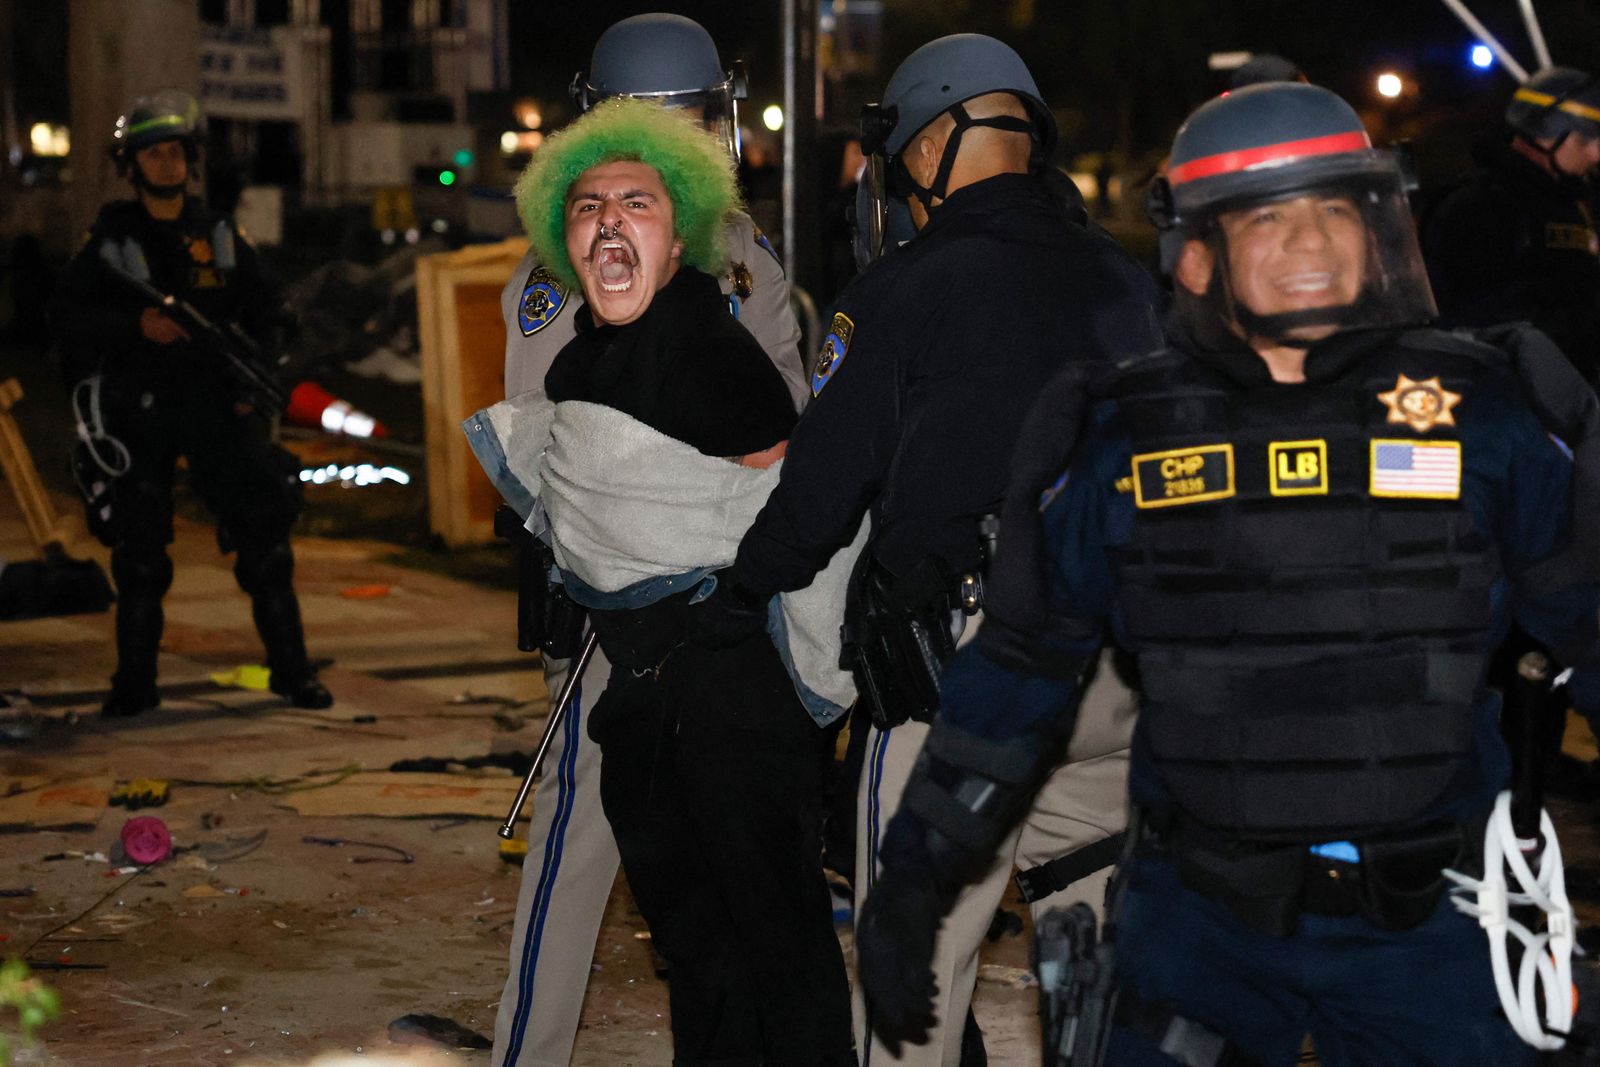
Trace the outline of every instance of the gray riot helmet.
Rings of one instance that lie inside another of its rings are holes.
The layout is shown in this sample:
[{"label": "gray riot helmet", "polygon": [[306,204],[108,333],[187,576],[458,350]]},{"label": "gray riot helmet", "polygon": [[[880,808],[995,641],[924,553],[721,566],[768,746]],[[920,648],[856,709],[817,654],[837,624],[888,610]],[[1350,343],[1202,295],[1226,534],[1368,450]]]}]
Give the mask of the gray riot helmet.
[{"label": "gray riot helmet", "polygon": [[151,187],[134,161],[135,154],[142,149],[166,141],[181,141],[190,169],[196,165],[200,139],[203,134],[203,119],[197,102],[190,94],[177,90],[163,90],[135,99],[116,120],[110,152],[120,174],[132,177],[135,184],[159,195],[180,195],[184,187]]},{"label": "gray riot helmet", "polygon": [[[966,129],[985,127],[1030,134],[1034,147],[1031,169],[1041,173],[1054,150],[1058,133],[1055,122],[1025,64],[1013,49],[993,37],[968,33],[942,37],[919,47],[894,71],[880,103],[865,106],[861,121],[861,144],[877,183],[876,210],[886,217],[888,201],[916,196],[927,208],[943,197]],[[947,112],[956,121],[931,186],[917,187],[904,163],[903,153],[918,133]],[[1004,116],[972,119],[963,106],[968,100],[995,92],[1007,92],[1019,97],[1028,113],[1028,120]]]},{"label": "gray riot helmet", "polygon": [[741,64],[736,62],[724,69],[712,38],[700,24],[684,16],[667,13],[648,13],[620,20],[605,31],[595,45],[589,70],[576,73],[570,91],[577,108],[587,111],[604,98],[622,96],[651,99],[671,108],[699,108],[706,126],[718,135],[733,158],[740,156],[737,104],[748,97],[747,81]]},{"label": "gray riot helmet", "polygon": [[1554,168],[1554,152],[1572,135],[1592,140],[1600,138],[1600,81],[1583,71],[1562,67],[1549,67],[1538,72],[1516,89],[1506,109],[1505,119],[1513,131],[1550,158]]},{"label": "gray riot helmet", "polygon": [[[1374,149],[1358,116],[1346,102],[1326,89],[1299,82],[1257,84],[1216,98],[1198,108],[1176,132],[1168,174],[1152,183],[1149,207],[1158,228],[1208,245],[1213,270],[1205,291],[1196,293],[1180,279],[1174,290],[1178,313],[1198,340],[1214,335],[1217,325],[1291,346],[1310,327],[1348,328],[1421,324],[1436,315],[1407,199],[1408,179],[1395,154]],[[1249,306],[1234,275],[1233,243],[1253,238],[1249,226],[1315,226],[1309,243],[1318,248],[1340,226],[1366,249],[1345,261],[1330,258],[1314,266],[1298,251],[1277,258],[1272,269],[1284,273],[1268,285],[1270,307]],[[1296,217],[1289,203],[1309,199],[1312,213]]]}]

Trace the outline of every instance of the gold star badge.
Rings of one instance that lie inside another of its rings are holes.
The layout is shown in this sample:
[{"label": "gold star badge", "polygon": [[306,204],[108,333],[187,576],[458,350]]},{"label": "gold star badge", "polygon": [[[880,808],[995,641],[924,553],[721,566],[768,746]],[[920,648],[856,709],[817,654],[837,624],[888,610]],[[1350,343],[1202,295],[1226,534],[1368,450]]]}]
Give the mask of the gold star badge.
[{"label": "gold star badge", "polygon": [[1461,400],[1461,395],[1444,389],[1439,377],[1423,380],[1412,380],[1401,373],[1394,390],[1377,394],[1377,399],[1388,407],[1387,423],[1406,424],[1419,433],[1425,433],[1437,426],[1456,426],[1452,410]]}]

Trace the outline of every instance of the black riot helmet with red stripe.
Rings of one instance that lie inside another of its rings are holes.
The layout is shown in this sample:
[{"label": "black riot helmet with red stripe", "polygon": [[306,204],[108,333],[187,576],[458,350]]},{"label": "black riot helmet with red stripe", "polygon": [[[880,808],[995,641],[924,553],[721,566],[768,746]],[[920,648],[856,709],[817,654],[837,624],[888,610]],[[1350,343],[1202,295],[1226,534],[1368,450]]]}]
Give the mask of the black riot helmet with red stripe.
[{"label": "black riot helmet with red stripe", "polygon": [[[1422,324],[1436,315],[1410,214],[1404,168],[1392,153],[1374,149],[1358,116],[1346,102],[1325,88],[1302,83],[1267,83],[1224,94],[1199,107],[1176,133],[1168,174],[1151,186],[1150,215],[1160,229],[1176,229],[1186,238],[1184,255],[1206,264],[1209,274],[1196,279],[1192,263],[1186,283],[1181,259],[1176,296],[1179,313],[1204,336],[1220,322],[1235,333],[1285,344],[1308,343],[1336,328]],[[1244,240],[1253,241],[1256,269],[1278,271],[1265,277],[1241,278]],[[1352,234],[1364,249],[1338,259],[1328,248],[1342,239],[1349,248]],[[1269,256],[1258,231],[1270,223],[1281,247]]]}]

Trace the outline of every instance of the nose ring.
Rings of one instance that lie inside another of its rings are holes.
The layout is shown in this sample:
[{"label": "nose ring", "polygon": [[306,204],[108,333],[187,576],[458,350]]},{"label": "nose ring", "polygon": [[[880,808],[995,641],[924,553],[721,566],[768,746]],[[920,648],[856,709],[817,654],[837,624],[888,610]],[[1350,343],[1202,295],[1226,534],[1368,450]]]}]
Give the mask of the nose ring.
[{"label": "nose ring", "polygon": [[620,235],[621,220],[617,220],[613,225],[609,234],[605,225],[602,221],[599,232],[599,235],[602,240],[615,239]]}]

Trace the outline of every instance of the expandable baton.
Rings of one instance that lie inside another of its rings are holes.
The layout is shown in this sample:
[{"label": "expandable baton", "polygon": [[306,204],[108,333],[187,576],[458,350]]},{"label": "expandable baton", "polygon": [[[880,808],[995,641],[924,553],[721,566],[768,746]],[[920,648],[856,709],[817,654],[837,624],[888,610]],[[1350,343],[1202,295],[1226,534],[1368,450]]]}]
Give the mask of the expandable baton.
[{"label": "expandable baton", "polygon": [[1543,767],[1546,720],[1551,714],[1551,661],[1542,651],[1530,650],[1520,655],[1507,688],[1505,711],[1512,719],[1505,731],[1509,738],[1513,768],[1512,783],[1512,821],[1517,836],[1525,840],[1538,839],[1543,802]]},{"label": "expandable baton", "polygon": [[576,693],[577,688],[597,646],[597,634],[591,629],[570,669],[557,701],[551,711],[542,737],[532,763],[520,787],[507,818],[497,831],[501,838],[509,840],[515,836],[515,824],[520,817],[522,809],[538,775],[543,761]]},{"label": "expandable baton", "polygon": [[266,368],[266,357],[254,340],[234,323],[224,327],[212,322],[190,303],[159,289],[106,258],[103,263],[117,278],[151,304],[170,316],[194,335],[193,339],[214,351],[223,358],[251,404],[269,418],[278,416],[288,404],[288,394]]}]

